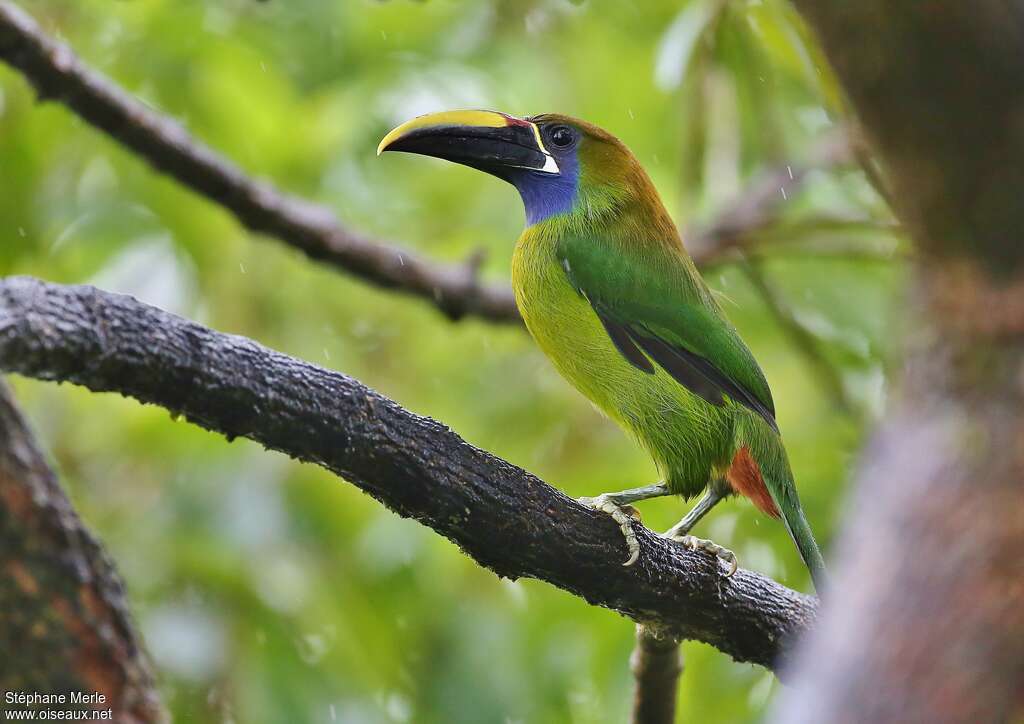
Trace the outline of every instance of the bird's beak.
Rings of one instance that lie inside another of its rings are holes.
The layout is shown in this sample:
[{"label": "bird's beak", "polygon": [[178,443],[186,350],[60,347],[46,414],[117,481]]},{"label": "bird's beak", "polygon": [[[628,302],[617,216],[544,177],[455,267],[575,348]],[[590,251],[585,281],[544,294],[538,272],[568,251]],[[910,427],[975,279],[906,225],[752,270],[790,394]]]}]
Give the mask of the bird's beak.
[{"label": "bird's beak", "polygon": [[428,114],[413,119],[399,126],[386,135],[378,146],[378,155],[386,151],[399,151],[436,157],[482,170],[501,176],[506,169],[526,169],[553,174],[559,173],[558,165],[543,143],[538,127],[531,122],[498,112],[482,110],[458,110]]}]

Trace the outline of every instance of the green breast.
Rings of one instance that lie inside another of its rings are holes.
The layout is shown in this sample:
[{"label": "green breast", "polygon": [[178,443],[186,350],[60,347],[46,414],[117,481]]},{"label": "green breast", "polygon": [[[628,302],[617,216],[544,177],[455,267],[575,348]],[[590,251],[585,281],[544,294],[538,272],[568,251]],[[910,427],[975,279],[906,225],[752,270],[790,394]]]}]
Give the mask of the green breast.
[{"label": "green breast", "polygon": [[651,375],[629,364],[612,343],[588,301],[573,288],[555,253],[557,239],[532,226],[520,238],[513,257],[512,276],[517,303],[530,333],[561,374],[600,409],[639,441],[649,451],[663,475],[675,491],[688,496],[701,491],[714,473],[726,468],[732,449],[732,421],[727,409],[714,407],[689,392],[659,368]]},{"label": "green breast", "polygon": [[554,242],[529,228],[520,240],[513,257],[512,276],[516,300],[530,333],[561,374],[604,412],[621,424],[625,424],[621,402],[613,391],[624,384],[639,384],[638,371],[629,365],[614,348],[589,304],[572,286],[554,254]]}]

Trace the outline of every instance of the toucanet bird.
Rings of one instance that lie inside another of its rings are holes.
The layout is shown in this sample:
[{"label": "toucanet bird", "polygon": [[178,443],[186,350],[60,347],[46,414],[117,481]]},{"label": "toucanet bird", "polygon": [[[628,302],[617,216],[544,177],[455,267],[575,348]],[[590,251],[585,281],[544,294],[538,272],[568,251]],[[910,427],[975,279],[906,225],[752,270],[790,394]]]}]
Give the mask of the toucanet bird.
[{"label": "toucanet bird", "polygon": [[464,110],[429,114],[409,121],[388,133],[377,149],[433,156],[487,172],[512,184],[520,192],[528,223],[515,248],[511,269],[515,298],[528,330],[562,375],[648,450],[664,480],[655,484],[581,500],[613,517],[625,534],[631,566],[640,555],[631,503],[659,496],[680,495],[688,499],[704,492],[697,505],[665,536],[720,556],[734,573],[737,559],[730,551],[688,532],[721,499],[737,493],[750,499],[759,510],[785,523],[819,591],[825,581],[823,560],[802,510],[775,416],[774,402],[762,371],[699,274],[647,174],[627,147],[613,135],[587,122],[556,114],[519,118],[492,111]]}]

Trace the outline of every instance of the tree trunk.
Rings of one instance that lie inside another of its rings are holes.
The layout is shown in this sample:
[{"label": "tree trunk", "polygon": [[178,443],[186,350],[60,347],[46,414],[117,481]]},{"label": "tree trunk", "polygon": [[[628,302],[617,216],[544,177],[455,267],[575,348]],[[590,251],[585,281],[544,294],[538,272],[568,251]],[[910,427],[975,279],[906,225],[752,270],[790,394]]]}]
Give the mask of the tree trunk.
[{"label": "tree trunk", "polygon": [[[113,720],[125,722],[161,722],[164,717],[148,663],[128,611],[123,584],[108,556],[74,512],[4,383],[0,381],[0,600],[3,622],[0,626],[0,686],[3,693],[1,711],[53,709],[58,711],[111,710]],[[50,706],[29,704],[17,695],[65,695],[65,703]],[[74,698],[85,694],[87,704]]]},{"label": "tree trunk", "polygon": [[942,0],[917,2],[796,0],[816,32],[885,166],[899,215],[920,251],[912,295],[903,388],[883,427],[867,451],[836,562],[834,587],[826,593],[822,620],[797,661],[797,686],[783,695],[777,720],[787,722],[990,722],[1014,720],[1024,715],[1024,248],[1021,237],[1024,226],[1024,11],[1018,2]]}]

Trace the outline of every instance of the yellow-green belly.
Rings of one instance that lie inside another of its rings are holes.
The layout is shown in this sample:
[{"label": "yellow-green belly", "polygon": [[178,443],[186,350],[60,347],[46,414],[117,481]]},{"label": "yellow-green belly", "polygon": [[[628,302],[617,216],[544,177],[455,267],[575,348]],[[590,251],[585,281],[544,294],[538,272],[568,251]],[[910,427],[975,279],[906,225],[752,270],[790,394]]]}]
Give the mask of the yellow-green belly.
[{"label": "yellow-green belly", "polygon": [[688,391],[660,368],[652,375],[632,366],[614,346],[589,302],[574,289],[555,255],[553,241],[528,229],[518,243],[513,257],[512,276],[517,303],[532,336],[561,374],[575,387],[647,449],[673,491],[689,497],[701,491],[714,476],[721,475],[731,458],[733,433],[730,409],[712,406]]}]

